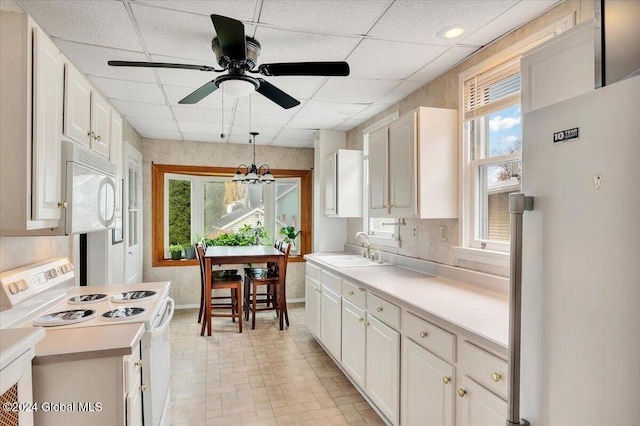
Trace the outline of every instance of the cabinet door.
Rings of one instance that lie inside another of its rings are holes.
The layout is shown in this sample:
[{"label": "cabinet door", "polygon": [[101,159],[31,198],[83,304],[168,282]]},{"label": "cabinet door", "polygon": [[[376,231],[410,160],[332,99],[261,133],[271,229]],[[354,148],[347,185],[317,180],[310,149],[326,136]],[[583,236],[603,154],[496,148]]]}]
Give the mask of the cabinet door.
[{"label": "cabinet door", "polygon": [[111,107],[107,101],[95,91],[91,91],[91,149],[96,152],[108,158],[110,154],[110,139],[111,117]]},{"label": "cabinet door", "polygon": [[394,217],[417,217],[417,149],[416,112],[404,115],[389,125],[389,196],[390,214]]},{"label": "cabinet door", "polygon": [[64,111],[63,134],[89,148],[91,141],[90,105],[91,107],[91,87],[88,82],[72,64],[66,62],[65,67]]},{"label": "cabinet door", "polygon": [[399,385],[400,359],[400,334],[373,317],[368,315],[367,320],[366,347],[366,361],[365,388],[368,396],[393,425],[398,425],[399,415],[399,396],[400,392]]},{"label": "cabinet door", "polygon": [[115,201],[115,213],[116,217],[122,217],[122,171],[123,167],[122,163],[123,153],[122,139],[123,125],[123,120],[116,110],[111,107],[110,146],[110,161],[117,165],[117,175]]},{"label": "cabinet door", "polygon": [[359,386],[364,388],[365,384],[365,370],[366,350],[365,343],[366,341],[365,312],[348,301],[343,300],[342,309],[342,347],[342,365],[344,369]]},{"label": "cabinet door", "polygon": [[454,426],[455,383],[455,368],[412,341],[405,338],[403,342],[402,357],[402,426],[421,426],[425,424],[425,419],[428,419],[428,424],[434,426]]},{"label": "cabinet door", "polygon": [[475,382],[467,376],[463,376],[460,380],[458,386],[458,394],[456,406],[456,422],[457,426],[503,426],[507,418],[507,403],[502,399]]},{"label": "cabinet door", "polygon": [[389,212],[389,195],[388,191],[389,187],[387,162],[388,158],[388,128],[384,127],[369,134],[368,143],[368,168],[369,190],[369,217],[387,217]]},{"label": "cabinet door", "polygon": [[319,338],[320,336],[320,288],[319,284],[308,277],[305,277],[305,304],[306,324],[312,334]]},{"label": "cabinet door", "polygon": [[321,286],[321,313],[320,317],[321,327],[320,334],[322,342],[331,353],[336,360],[340,361],[341,357],[341,304],[342,298],[338,295],[324,286]]},{"label": "cabinet door", "polygon": [[333,153],[326,158],[325,165],[325,216],[335,216],[337,212],[337,154]]},{"label": "cabinet door", "polygon": [[33,62],[33,123],[32,180],[33,191],[32,220],[58,220],[60,216],[60,208],[58,204],[61,200],[61,150],[60,137],[62,133],[63,80],[64,64],[62,56],[57,48],[45,34],[42,30],[36,27],[33,34],[34,51]]}]

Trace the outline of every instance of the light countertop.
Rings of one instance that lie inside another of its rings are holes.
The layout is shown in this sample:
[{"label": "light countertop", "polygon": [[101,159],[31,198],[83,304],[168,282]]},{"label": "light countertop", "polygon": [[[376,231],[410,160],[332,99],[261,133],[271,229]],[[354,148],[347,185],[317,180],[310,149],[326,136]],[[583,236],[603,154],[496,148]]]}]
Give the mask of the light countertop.
[{"label": "light countertop", "polygon": [[138,323],[121,324],[90,327],[59,329],[47,329],[46,336],[36,347],[36,357],[32,363],[40,364],[75,360],[124,356],[131,355],[134,351],[145,330],[144,324]]},{"label": "light countertop", "polygon": [[400,304],[410,311],[426,317],[435,316],[447,323],[465,330],[502,348],[508,348],[509,332],[509,299],[507,295],[502,294],[449,279],[429,275],[393,265],[357,267],[335,267],[323,262],[322,257],[330,254],[343,255],[351,253],[315,253],[304,255],[306,259],[325,269],[334,271],[346,279],[356,282],[390,300]]},{"label": "light countertop", "polygon": [[45,337],[45,330],[42,328],[16,328],[14,329],[4,329],[0,330],[0,370],[2,370],[10,364],[25,352],[34,346]]}]

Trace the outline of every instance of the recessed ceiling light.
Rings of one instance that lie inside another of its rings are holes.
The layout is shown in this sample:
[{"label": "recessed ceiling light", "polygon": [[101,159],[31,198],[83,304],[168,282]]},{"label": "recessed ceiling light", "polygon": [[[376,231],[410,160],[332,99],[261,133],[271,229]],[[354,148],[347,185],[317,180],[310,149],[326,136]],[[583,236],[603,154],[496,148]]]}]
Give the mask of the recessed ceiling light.
[{"label": "recessed ceiling light", "polygon": [[460,36],[466,32],[467,25],[463,24],[458,24],[456,25],[450,26],[443,29],[438,32],[437,35],[440,38],[452,39]]}]

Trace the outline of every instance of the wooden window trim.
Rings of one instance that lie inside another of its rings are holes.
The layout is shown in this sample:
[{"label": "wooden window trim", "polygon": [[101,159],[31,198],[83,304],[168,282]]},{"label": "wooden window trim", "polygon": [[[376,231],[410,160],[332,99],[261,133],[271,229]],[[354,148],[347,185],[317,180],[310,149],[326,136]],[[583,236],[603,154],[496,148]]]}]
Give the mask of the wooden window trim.
[{"label": "wooden window trim", "polygon": [[[232,178],[237,168],[158,164],[151,163],[152,207],[152,267],[173,266],[181,266],[198,265],[197,260],[173,260],[164,258],[164,182],[165,174],[180,174],[198,176],[220,176]],[[289,258],[289,262],[305,262],[303,255],[311,252],[312,242],[311,228],[312,214],[312,170],[271,169],[275,178],[286,178],[295,177],[300,178],[301,197],[300,240],[300,254]]]}]

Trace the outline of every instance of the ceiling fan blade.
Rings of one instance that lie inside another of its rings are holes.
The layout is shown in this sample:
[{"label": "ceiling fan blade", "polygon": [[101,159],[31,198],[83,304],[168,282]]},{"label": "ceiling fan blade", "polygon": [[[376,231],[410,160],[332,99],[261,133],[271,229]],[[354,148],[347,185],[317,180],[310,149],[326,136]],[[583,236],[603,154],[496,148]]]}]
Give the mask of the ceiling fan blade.
[{"label": "ceiling fan blade", "polygon": [[293,63],[279,63],[263,64],[258,67],[260,74],[268,76],[348,76],[350,71],[348,63],[344,62],[297,62]]},{"label": "ceiling fan blade", "polygon": [[210,71],[216,71],[214,67],[203,65],[177,64],[173,63],[151,62],[123,61],[119,61],[114,60],[108,61],[108,65],[112,66],[125,67],[138,67],[161,68],[185,69],[189,70]]},{"label": "ceiling fan blade", "polygon": [[218,88],[216,84],[214,79],[194,91],[178,102],[180,104],[194,104],[198,102],[210,94],[214,92]]},{"label": "ceiling fan blade", "polygon": [[233,61],[242,61],[246,60],[246,41],[244,27],[241,21],[220,15],[212,14],[211,18],[217,34],[218,41],[222,50],[223,54]]},{"label": "ceiling fan blade", "polygon": [[260,83],[259,87],[255,90],[283,108],[288,109],[296,106],[300,104],[300,102],[275,86],[263,79],[257,79]]}]

